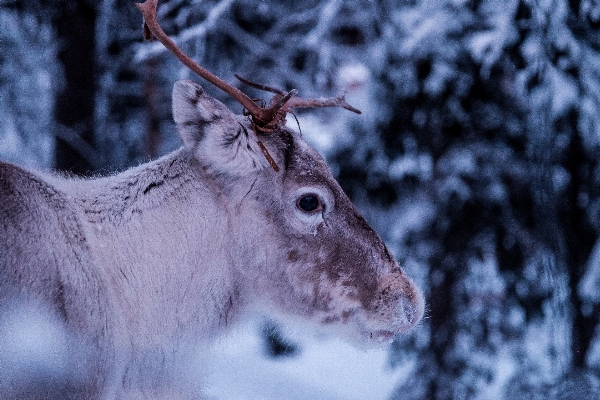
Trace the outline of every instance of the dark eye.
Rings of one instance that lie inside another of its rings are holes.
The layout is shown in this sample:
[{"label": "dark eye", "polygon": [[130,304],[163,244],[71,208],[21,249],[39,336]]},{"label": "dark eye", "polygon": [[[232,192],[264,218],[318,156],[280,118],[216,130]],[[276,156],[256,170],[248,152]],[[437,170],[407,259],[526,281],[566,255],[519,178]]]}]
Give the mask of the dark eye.
[{"label": "dark eye", "polygon": [[297,207],[301,210],[307,212],[312,212],[320,208],[320,201],[317,196],[312,194],[308,194],[301,197],[297,200]]}]

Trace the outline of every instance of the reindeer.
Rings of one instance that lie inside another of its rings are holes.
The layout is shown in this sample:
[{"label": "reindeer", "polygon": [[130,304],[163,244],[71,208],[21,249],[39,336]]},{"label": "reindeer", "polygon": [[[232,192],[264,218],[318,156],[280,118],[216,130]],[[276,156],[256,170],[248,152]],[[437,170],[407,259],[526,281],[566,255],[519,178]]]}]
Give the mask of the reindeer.
[{"label": "reindeer", "polygon": [[[172,94],[173,116],[184,147],[159,159],[115,175],[93,179],[71,178],[26,170],[15,165],[0,162],[0,322],[19,309],[34,310],[50,317],[69,341],[65,349],[70,370],[61,389],[61,398],[118,399],[201,398],[201,390],[185,376],[192,348],[208,344],[251,307],[266,307],[269,311],[303,319],[358,342],[390,342],[396,334],[410,330],[422,318],[424,303],[421,294],[340,188],[323,159],[299,135],[285,126],[285,114],[293,108],[311,106],[340,106],[352,109],[343,99],[304,100],[265,86],[276,94],[268,107],[259,107],[235,87],[225,83],[192,61],[163,33],[156,19],[157,0],[136,4],[145,18],[144,28],[199,74],[235,97],[247,109],[246,115],[237,115],[206,93],[200,85],[188,80],[176,82]],[[3,376],[0,362],[0,399],[27,394],[31,376]]]}]

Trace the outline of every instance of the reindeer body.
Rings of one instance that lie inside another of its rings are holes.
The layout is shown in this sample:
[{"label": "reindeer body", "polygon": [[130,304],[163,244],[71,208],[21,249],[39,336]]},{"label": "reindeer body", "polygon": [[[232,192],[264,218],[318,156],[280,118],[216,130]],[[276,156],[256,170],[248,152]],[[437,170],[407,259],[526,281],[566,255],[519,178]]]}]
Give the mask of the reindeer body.
[{"label": "reindeer body", "polygon": [[[294,315],[323,326],[330,326],[345,336],[358,340],[387,341],[414,326],[423,314],[423,298],[336,183],[322,158],[294,132],[284,128],[271,135],[255,134],[247,118],[237,116],[190,81],[177,82],[173,94],[173,112],[184,147],[160,159],[113,176],[96,179],[69,179],[26,171],[14,165],[0,163],[0,315],[13,304],[40,307],[55,317],[73,341],[73,367],[83,372],[82,383],[73,390],[73,398],[167,398],[193,398],[200,395],[196,387],[182,378],[191,348],[216,336],[251,304],[258,304],[280,313]],[[261,141],[283,170],[273,172],[257,141]],[[0,375],[0,390],[18,391],[23,382],[3,382]]]}]

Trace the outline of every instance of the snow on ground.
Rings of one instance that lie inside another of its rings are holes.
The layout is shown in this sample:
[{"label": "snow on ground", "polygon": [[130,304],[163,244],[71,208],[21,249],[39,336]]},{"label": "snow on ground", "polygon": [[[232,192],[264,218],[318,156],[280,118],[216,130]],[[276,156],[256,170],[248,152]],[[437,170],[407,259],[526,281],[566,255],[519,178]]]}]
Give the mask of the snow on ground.
[{"label": "snow on ground", "polygon": [[284,330],[284,335],[288,337],[293,336],[292,340],[300,345],[300,351],[292,356],[273,358],[266,355],[260,333],[260,321],[255,320],[247,322],[218,342],[209,361],[211,366],[207,379],[205,393],[211,399],[227,400],[316,399],[338,400],[367,399],[376,400],[389,398],[394,388],[409,378],[413,365],[391,369],[388,360],[389,354],[387,349],[371,350],[360,350],[338,339],[317,335],[291,333]]}]

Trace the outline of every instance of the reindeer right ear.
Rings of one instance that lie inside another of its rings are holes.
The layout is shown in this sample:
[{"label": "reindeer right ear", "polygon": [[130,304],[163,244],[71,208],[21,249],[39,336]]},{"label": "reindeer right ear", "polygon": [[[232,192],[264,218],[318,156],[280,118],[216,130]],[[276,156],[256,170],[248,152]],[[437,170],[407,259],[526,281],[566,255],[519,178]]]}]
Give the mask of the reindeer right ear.
[{"label": "reindeer right ear", "polygon": [[183,143],[203,164],[208,164],[211,168],[229,175],[243,175],[269,166],[259,146],[255,135],[246,121],[238,117],[222,103],[206,94],[201,86],[189,80],[183,80],[175,83],[172,96],[173,116]]}]

